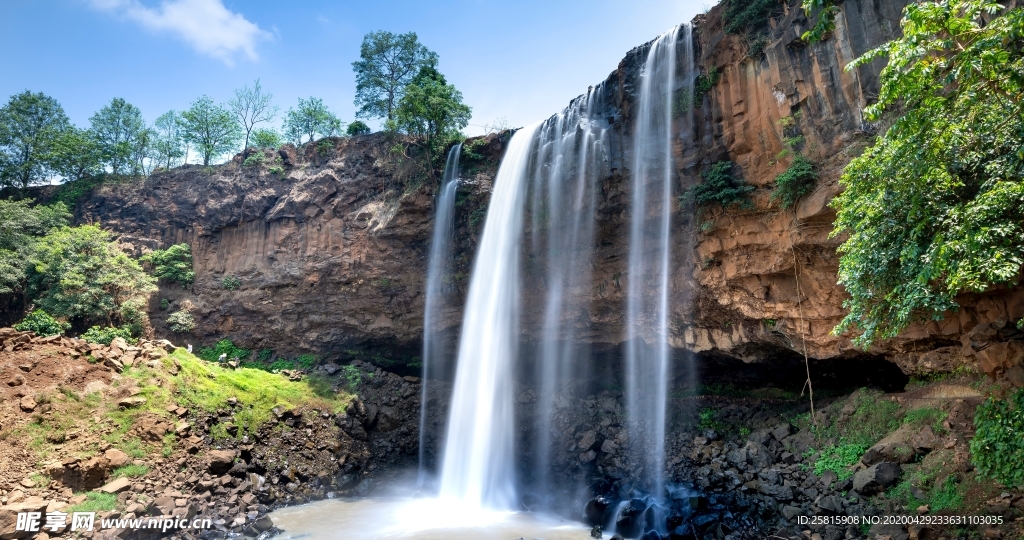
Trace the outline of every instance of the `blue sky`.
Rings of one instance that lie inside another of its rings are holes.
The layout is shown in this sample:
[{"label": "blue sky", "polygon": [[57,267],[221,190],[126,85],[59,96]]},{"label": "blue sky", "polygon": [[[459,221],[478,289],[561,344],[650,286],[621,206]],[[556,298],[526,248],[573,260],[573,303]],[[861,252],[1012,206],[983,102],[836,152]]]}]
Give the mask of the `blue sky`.
[{"label": "blue sky", "polygon": [[28,89],[43,92],[59,100],[74,123],[85,127],[90,116],[114,97],[123,97],[140,108],[148,122],[170,109],[182,110],[203,93],[222,103],[232,95],[234,89],[259,77],[283,112],[300,97],[319,96],[342,120],[353,120],[354,77],[350,63],[357,58],[362,35],[370,31],[417,32],[420,41],[440,55],[440,70],[460,89],[474,113],[467,134],[479,134],[484,126],[503,116],[513,126],[521,126],[554,114],[589,86],[604,79],[629,49],[653,38],[677,24],[689,20],[714,0],[544,0],[362,1],[112,0],[0,0],[0,98]]}]

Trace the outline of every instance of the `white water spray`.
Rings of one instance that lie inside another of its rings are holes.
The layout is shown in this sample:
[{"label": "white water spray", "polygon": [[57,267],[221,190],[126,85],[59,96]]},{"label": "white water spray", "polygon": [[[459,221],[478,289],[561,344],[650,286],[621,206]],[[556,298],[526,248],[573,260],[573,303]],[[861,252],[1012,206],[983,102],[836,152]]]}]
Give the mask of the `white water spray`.
[{"label": "white water spray", "polygon": [[514,458],[513,368],[518,349],[519,258],[524,196],[533,140],[539,123],[520,130],[512,137],[496,177],[473,271],[465,308],[443,460],[440,497],[458,502],[465,506],[504,509],[512,509],[516,501]]}]

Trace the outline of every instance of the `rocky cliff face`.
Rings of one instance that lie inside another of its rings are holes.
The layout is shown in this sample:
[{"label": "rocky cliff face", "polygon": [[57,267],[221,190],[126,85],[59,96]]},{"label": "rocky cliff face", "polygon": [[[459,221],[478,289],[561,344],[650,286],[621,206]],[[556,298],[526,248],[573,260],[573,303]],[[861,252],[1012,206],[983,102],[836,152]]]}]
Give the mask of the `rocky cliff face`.
[{"label": "rocky cliff face", "polygon": [[[675,147],[679,194],[698,182],[701,169],[724,159],[737,163],[745,180],[757,187],[752,208],[696,213],[673,204],[672,346],[678,351],[695,351],[710,359],[734,358],[748,362],[801,358],[804,351],[814,359],[886,357],[907,372],[945,370],[974,361],[988,342],[1021,339],[1011,322],[1024,317],[1024,292],[1002,291],[962,298],[963,309],[940,322],[919,325],[866,353],[852,348],[848,337],[830,333],[843,314],[844,291],[836,282],[838,238],[830,238],[834,213],[827,204],[838,193],[841,167],[865,147],[880,127],[863,122],[860,112],[878,90],[881,61],[849,72],[844,68],[857,56],[897,35],[903,1],[851,0],[842,3],[835,31],[823,42],[807,45],[798,38],[809,24],[795,1],[773,19],[763,54],[752,55],[744,37],[724,33],[720,7],[694,20],[694,54],[702,72],[721,74],[701,107],[676,126],[681,136]],[[246,346],[288,353],[311,351],[342,356],[372,349],[409,362],[417,354],[422,331],[426,257],[433,214],[433,181],[414,159],[399,158],[392,150],[396,141],[382,134],[337,140],[298,153],[289,147],[265,159],[280,159],[280,167],[244,167],[239,160],[217,168],[188,167],[155,174],[139,185],[104,185],[78,207],[80,221],[100,221],[139,251],[187,241],[193,249],[197,279],[190,291],[166,285],[160,293],[175,306],[190,301],[198,320],[197,339],[208,342],[225,335]],[[632,50],[603,84],[605,97],[599,113],[608,124],[610,174],[601,181],[592,267],[593,283],[585,311],[586,341],[613,355],[622,342],[625,299],[620,279],[627,266],[630,150],[638,77],[649,44]],[[455,329],[490,186],[507,134],[485,138],[478,159],[466,161],[457,210],[455,291],[439,326]],[[796,151],[813,160],[820,176],[816,191],[785,212],[770,197],[776,175],[785,170]],[[542,308],[543,282],[526,282],[524,304],[527,316]],[[158,331],[165,331],[156,298],[151,311]],[[1001,357],[981,360],[1004,369],[1014,362]],[[224,288],[223,279],[237,277],[239,289]],[[525,339],[535,337],[527,324]]]}]

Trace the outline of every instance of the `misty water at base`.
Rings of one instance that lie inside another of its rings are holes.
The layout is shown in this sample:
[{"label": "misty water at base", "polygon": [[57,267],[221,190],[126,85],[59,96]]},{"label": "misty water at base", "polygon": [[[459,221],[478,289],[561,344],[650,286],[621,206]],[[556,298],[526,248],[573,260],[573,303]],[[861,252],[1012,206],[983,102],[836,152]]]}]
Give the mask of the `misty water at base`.
[{"label": "misty water at base", "polygon": [[275,538],[283,540],[387,540],[391,539],[414,540],[516,540],[520,538],[552,540],[585,540],[590,538],[589,531],[583,524],[540,514],[482,510],[478,508],[466,507],[437,499],[390,497],[392,498],[330,499],[276,510],[270,514],[276,526],[286,531]]}]

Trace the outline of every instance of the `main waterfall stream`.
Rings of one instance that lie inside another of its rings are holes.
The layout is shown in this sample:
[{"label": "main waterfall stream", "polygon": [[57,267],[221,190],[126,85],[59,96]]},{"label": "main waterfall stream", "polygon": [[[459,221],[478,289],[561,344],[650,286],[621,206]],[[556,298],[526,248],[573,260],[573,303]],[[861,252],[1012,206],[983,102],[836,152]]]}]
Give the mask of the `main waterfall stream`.
[{"label": "main waterfall stream", "polygon": [[[274,518],[290,533],[309,532],[314,539],[338,537],[332,531],[307,524],[309,515],[327,515],[369,535],[345,534],[345,538],[586,538],[584,525],[542,517],[588,486],[554,481],[560,472],[556,455],[586,462],[596,446],[578,447],[579,434],[560,432],[554,420],[564,417],[594,361],[584,338],[591,334],[591,305],[598,201],[607,196],[601,182],[618,173],[629,177],[624,211],[629,223],[629,242],[624,281],[622,335],[611,337],[622,342],[621,400],[626,412],[622,427],[615,425],[605,442],[623,453],[601,473],[625,480],[619,490],[624,499],[652,501],[642,520],[619,532],[633,538],[650,529],[665,534],[665,514],[660,505],[666,493],[665,471],[666,403],[673,371],[670,345],[671,219],[675,202],[674,144],[693,123],[676,109],[680,94],[691,101],[695,69],[689,25],[674,28],[648,45],[625,107],[621,90],[609,91],[604,82],[571,102],[562,113],[513,133],[497,173],[477,250],[464,309],[443,450],[437,471],[427,471],[423,451],[427,384],[433,384],[446,364],[444,338],[435,334],[435,320],[450,255],[459,148],[452,148],[440,190],[428,268],[423,354],[424,368],[419,481],[421,498],[326,501],[276,512]],[[520,305],[523,282],[542,293],[543,303]],[[530,403],[531,424],[518,429],[517,404]],[[438,474],[436,497],[426,496],[429,475]],[[610,109],[629,111],[626,119],[607,114]],[[617,513],[611,516],[605,530],[615,532]],[[532,342],[522,339],[530,328],[538,338]],[[623,145],[623,132],[631,134],[632,144]]]}]

